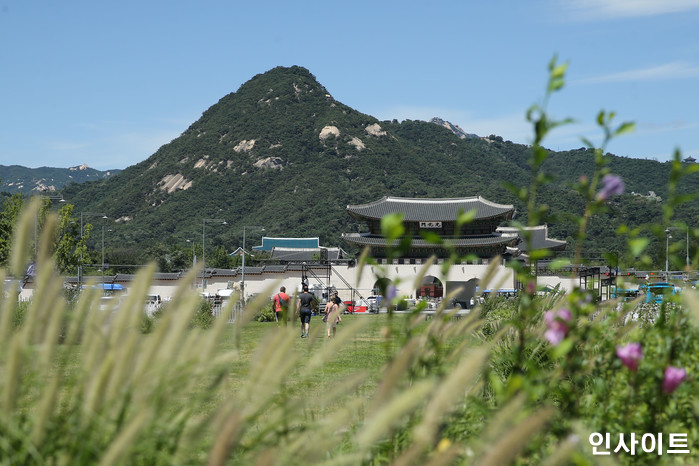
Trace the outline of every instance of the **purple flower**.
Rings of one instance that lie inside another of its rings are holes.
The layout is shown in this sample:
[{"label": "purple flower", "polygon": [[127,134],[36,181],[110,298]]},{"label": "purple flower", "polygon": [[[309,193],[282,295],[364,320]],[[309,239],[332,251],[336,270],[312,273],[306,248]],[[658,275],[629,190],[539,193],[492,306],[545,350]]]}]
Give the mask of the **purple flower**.
[{"label": "purple flower", "polygon": [[603,201],[614,195],[619,195],[623,193],[625,185],[621,177],[612,174],[608,174],[603,177],[602,182],[602,186],[601,190],[597,194],[596,198]]},{"label": "purple flower", "polygon": [[630,343],[624,346],[618,345],[616,351],[617,355],[625,366],[632,371],[636,371],[640,360],[643,356],[642,348],[640,343]]},{"label": "purple flower", "polygon": [[568,325],[573,317],[569,309],[562,308],[557,311],[547,311],[545,315],[545,321],[548,329],[545,333],[545,337],[552,345],[556,346],[564,339],[569,330]]},{"label": "purple flower", "polygon": [[534,280],[527,282],[527,293],[533,295],[535,294],[536,290],[536,284]]},{"label": "purple flower", "polygon": [[389,284],[386,289],[386,299],[388,303],[390,303],[396,298],[397,294],[397,289],[395,285],[391,284]]},{"label": "purple flower", "polygon": [[665,371],[664,375],[664,379],[662,383],[662,389],[666,394],[670,394],[685,380],[686,376],[686,370],[682,368],[677,368],[672,366],[668,366]]}]

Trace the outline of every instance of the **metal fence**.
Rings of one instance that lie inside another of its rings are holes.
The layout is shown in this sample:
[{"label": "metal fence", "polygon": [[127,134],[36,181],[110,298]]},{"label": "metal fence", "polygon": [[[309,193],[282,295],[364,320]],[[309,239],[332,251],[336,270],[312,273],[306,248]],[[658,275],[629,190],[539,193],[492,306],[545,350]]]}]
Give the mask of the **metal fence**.
[{"label": "metal fence", "polygon": [[227,319],[227,323],[235,323],[240,315],[241,316],[244,308],[241,302],[239,301],[234,302],[231,308],[227,309],[229,304],[227,300],[217,300],[212,303],[212,310],[214,317],[218,319],[223,318]]}]

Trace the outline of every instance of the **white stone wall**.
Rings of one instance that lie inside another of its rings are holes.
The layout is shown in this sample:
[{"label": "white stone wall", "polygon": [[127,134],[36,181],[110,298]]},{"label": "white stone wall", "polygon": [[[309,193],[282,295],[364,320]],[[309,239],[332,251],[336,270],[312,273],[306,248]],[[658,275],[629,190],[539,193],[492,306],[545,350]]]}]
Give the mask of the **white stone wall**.
[{"label": "white stone wall", "polygon": [[552,288],[560,284],[560,289],[566,293],[572,291],[574,287],[578,286],[579,280],[578,278],[572,279],[568,277],[548,276],[537,276],[537,286],[540,287],[549,286]]},{"label": "white stone wall", "polygon": [[[399,296],[415,297],[416,289],[421,285],[415,279],[422,274],[423,264],[391,264],[379,266],[366,266],[359,275],[359,268],[342,265],[334,266],[328,283],[327,277],[322,277],[324,287],[331,286],[338,290],[340,295],[344,299],[350,299],[348,288],[345,281],[361,295],[367,297],[373,294],[373,289],[379,276],[384,276],[392,281],[397,287],[397,292]],[[301,272],[290,272],[286,274],[278,274],[246,275],[245,285],[247,296],[262,293],[268,293],[271,285],[272,294],[278,291],[280,286],[285,286],[288,293],[292,294],[297,291],[301,281]],[[482,279],[485,275],[489,264],[466,264],[452,266],[447,276],[442,276],[441,263],[436,263],[427,267],[424,275],[438,278],[443,283],[445,295],[454,290],[449,290],[447,282],[464,282],[474,279]],[[514,288],[514,275],[512,269],[500,265],[489,285],[495,288]],[[309,283],[311,287],[319,282],[309,274]],[[213,285],[208,288],[213,289]]]},{"label": "white stone wall", "polygon": [[[323,287],[333,287],[339,291],[341,297],[346,300],[352,299],[346,282],[364,297],[371,296],[378,276],[385,276],[397,285],[397,291],[400,296],[414,297],[420,283],[416,283],[416,278],[421,274],[425,264],[401,264],[366,265],[360,273],[359,267],[349,267],[345,265],[334,265],[329,279],[317,269],[313,270],[321,278]],[[480,288],[503,289],[515,288],[515,279],[513,270],[501,264],[497,266],[494,275],[488,284],[482,283],[489,266],[486,260],[476,264],[461,264],[452,266],[446,276],[442,276],[441,263],[435,263],[427,267],[424,276],[432,276],[438,278],[444,287],[444,295],[453,292],[449,287],[475,279],[481,280]],[[300,291],[302,272],[299,270],[282,273],[246,274],[245,279],[246,297],[261,293],[271,297],[283,285],[289,294]],[[202,289],[200,281],[196,290],[214,296],[219,289],[227,289],[231,286],[239,289],[242,276],[226,277],[215,276],[208,280],[206,290]],[[156,281],[152,283],[148,294],[160,295],[163,301],[171,300],[180,281],[164,280]],[[555,287],[558,283],[565,292],[571,291],[578,284],[578,280],[565,277],[549,276],[538,276],[538,285]],[[33,291],[31,284],[21,291],[20,299],[29,299]],[[321,285],[311,274],[307,274],[310,286]],[[121,283],[128,289],[132,287],[132,283]],[[187,286],[195,286],[192,282]]]}]

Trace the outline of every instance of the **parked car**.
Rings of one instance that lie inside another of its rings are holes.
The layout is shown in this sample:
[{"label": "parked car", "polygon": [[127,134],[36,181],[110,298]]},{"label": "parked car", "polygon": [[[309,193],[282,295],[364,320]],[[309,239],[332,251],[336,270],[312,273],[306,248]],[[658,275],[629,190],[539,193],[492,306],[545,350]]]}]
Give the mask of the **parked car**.
[{"label": "parked car", "polygon": [[148,295],[146,300],[145,307],[145,311],[148,316],[151,317],[154,315],[157,310],[159,310],[162,303],[161,296],[159,295]]},{"label": "parked car", "polygon": [[620,298],[624,301],[630,301],[636,298],[639,293],[639,289],[626,289],[622,288],[612,287],[611,294],[611,298]]},{"label": "parked car", "polygon": [[366,298],[367,304],[367,308],[368,312],[373,313],[379,313],[379,312],[383,298],[383,297],[379,295],[380,296],[370,296]]}]

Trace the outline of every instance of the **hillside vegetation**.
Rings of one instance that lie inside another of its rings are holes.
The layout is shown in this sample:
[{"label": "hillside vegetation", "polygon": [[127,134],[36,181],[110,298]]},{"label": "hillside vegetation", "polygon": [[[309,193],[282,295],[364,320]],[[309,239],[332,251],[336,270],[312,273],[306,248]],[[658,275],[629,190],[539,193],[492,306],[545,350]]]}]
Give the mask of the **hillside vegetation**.
[{"label": "hillside vegetation", "polygon": [[[184,240],[200,237],[204,218],[223,218],[230,226],[206,228],[207,248],[222,244],[230,252],[242,243],[243,225],[264,225],[267,236],[319,236],[323,245],[340,246],[340,234],[361,229],[346,213],[346,205],[373,201],[385,195],[413,197],[457,197],[481,195],[495,202],[515,205],[519,212],[526,212],[516,196],[505,187],[504,182],[526,187],[530,180],[530,148],[495,136],[461,139],[444,126],[421,121],[380,121],[335,100],[307,69],[295,66],[275,68],[253,78],[215,104],[179,136],[142,162],[104,180],[72,185],[65,189],[66,199],[77,206],[75,211],[105,212],[114,223],[109,245],[184,244]],[[626,181],[626,194],[614,199],[607,214],[592,218],[585,250],[600,251],[621,250],[622,243],[615,230],[623,221],[632,228],[658,218],[663,205],[655,198],[633,196],[631,191],[647,196],[650,191],[665,199],[670,163],[611,156],[610,169]],[[549,207],[549,236],[571,240],[577,227],[568,215],[580,215],[584,204],[572,186],[582,176],[589,176],[594,167],[592,150],[582,149],[551,153],[543,168],[555,180],[543,188],[538,199]],[[698,205],[696,199],[677,210],[677,217],[689,222],[698,218]],[[648,251],[658,263],[664,261],[664,238],[654,238]],[[699,185],[696,173],[680,181],[679,192],[695,193]],[[526,222],[526,214],[518,214],[516,220]]]},{"label": "hillside vegetation", "polygon": [[0,190],[7,193],[42,194],[54,194],[64,188],[69,183],[80,183],[107,178],[121,171],[117,169],[104,171],[94,169],[85,165],[67,168],[46,167],[32,168],[16,165],[0,165]]}]

